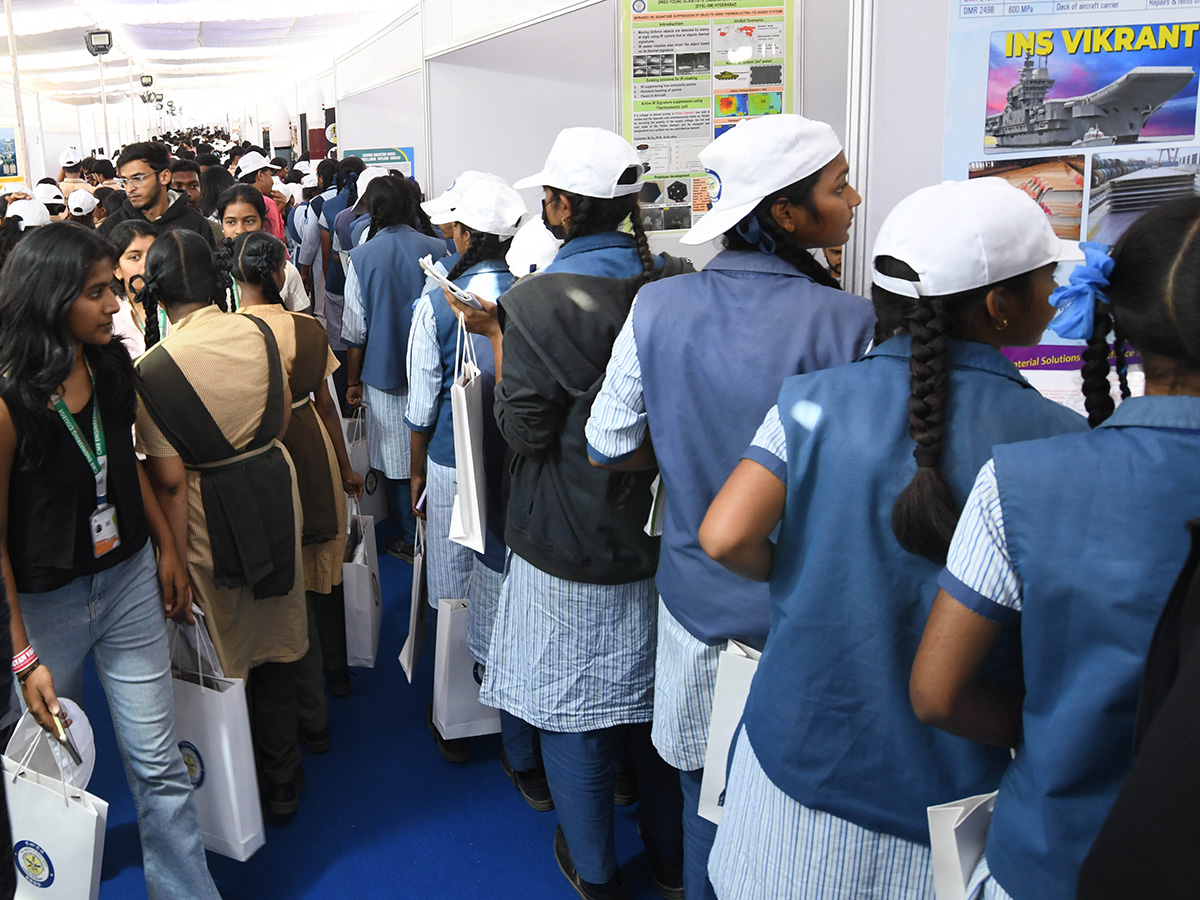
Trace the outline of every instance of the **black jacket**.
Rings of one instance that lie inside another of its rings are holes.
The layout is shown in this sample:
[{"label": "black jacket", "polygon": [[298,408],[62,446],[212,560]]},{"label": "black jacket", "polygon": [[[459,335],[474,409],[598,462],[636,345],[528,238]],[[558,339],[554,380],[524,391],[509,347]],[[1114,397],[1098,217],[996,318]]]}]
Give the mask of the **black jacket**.
[{"label": "black jacket", "polygon": [[[174,198],[162,216],[154,222],[160,233],[174,229],[184,229],[193,231],[205,238],[209,245],[215,247],[215,240],[210,222],[204,215],[190,206],[187,196],[172,192],[168,195]],[[107,238],[119,223],[134,218],[146,218],[142,212],[133,206],[127,198],[120,208],[108,216],[99,229],[100,234]]]},{"label": "black jacket", "polygon": [[[623,584],[654,576],[660,541],[645,534],[655,472],[615,473],[590,466],[584,429],[603,380],[614,342],[628,315],[639,281],[549,272],[522,280],[500,298],[505,324],[502,380],[496,385],[494,410],[498,428],[513,451],[505,540],[513,552],[543,571],[567,580],[596,584]],[[692,269],[689,262],[667,256],[662,278]]]}]

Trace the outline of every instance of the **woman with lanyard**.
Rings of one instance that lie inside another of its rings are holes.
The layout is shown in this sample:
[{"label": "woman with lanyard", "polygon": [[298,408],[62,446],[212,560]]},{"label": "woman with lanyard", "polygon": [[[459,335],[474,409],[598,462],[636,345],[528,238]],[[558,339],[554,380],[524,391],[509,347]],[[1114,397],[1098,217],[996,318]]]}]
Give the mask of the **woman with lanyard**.
[{"label": "woman with lanyard", "polygon": [[113,340],[112,319],[119,306],[111,288],[114,261],[110,245],[92,231],[60,223],[39,229],[18,245],[0,277],[0,479],[0,554],[16,655],[12,664],[27,707],[41,726],[54,734],[61,711],[58,694],[81,699],[85,656],[91,654],[109,702],[119,748],[137,810],[148,893],[151,898],[217,898],[207,867],[190,781],[177,745],[173,717],[173,691],[164,615],[191,622],[190,586],[179,546],[136,459],[130,435],[136,409],[133,365],[121,342]]},{"label": "woman with lanyard", "polygon": [[[413,509],[426,520],[426,570],[431,606],[440,598],[468,598],[467,649],[475,660],[485,667],[504,561],[501,487],[507,448],[496,429],[492,408],[495,365],[489,340],[468,334],[481,370],[485,433],[482,447],[488,492],[488,519],[484,554],[477,554],[448,538],[456,490],[455,449],[450,397],[462,340],[457,315],[450,307],[441,288],[423,295],[416,306],[408,347],[409,402],[404,419],[411,431]],[[528,212],[518,192],[497,178],[470,179],[455,196],[452,222],[442,226],[452,234],[458,253],[447,277],[466,290],[493,302],[516,281],[503,259],[519,221]],[[552,805],[532,727],[501,710],[504,767],[531,807],[544,811]],[[452,761],[465,761],[466,742],[438,742],[444,753],[459,751]],[[418,506],[423,495],[426,501],[422,511]]]},{"label": "woman with lanyard", "polygon": [[[1030,899],[1076,897],[1078,872],[1131,767],[1137,699],[1152,635],[1190,545],[1186,523],[1200,515],[1200,306],[1196,289],[1200,268],[1200,200],[1188,199],[1161,205],[1134,223],[1113,249],[1085,244],[1087,259],[1053,301],[1063,309],[1051,327],[1064,338],[1086,339],[1083,389],[1092,432],[997,448],[975,481],[954,537],[912,675],[913,706],[920,718],[958,735],[1016,751],[1000,785],[985,849],[967,897]],[[1023,695],[995,683],[984,667],[990,648],[1006,628],[1020,624]],[[1147,394],[1114,406],[1109,383],[1111,342],[1124,394],[1126,339],[1142,354]],[[1148,884],[1144,896],[1160,895]]]},{"label": "woman with lanyard", "polygon": [[651,255],[637,204],[642,168],[634,148],[614,133],[596,128],[568,128],[559,133],[541,172],[513,186],[544,186],[543,215],[550,230],[566,240],[557,257],[541,274],[517,284],[500,299],[505,321],[502,335],[494,303],[481,301],[482,311],[453,300],[472,330],[489,335],[496,364],[495,410],[498,427],[514,453],[505,538],[510,549],[480,699],[538,728],[548,782],[560,823],[554,850],[562,871],[582,898],[624,896],[613,841],[614,742],[625,739],[640,787],[639,819],[656,887],[666,897],[682,897],[681,799],[677,774],[658,757],[650,743],[657,602],[653,581],[659,541],[645,534],[653,473],[611,474],[588,465],[584,427],[617,335],[638,289],[647,281],[685,271],[685,262]]},{"label": "woman with lanyard", "polygon": [[[771,625],[739,728],[708,872],[719,898],[926,898],[933,895],[927,806],[994,789],[1009,760],[1008,753],[942,734],[916,721],[908,701],[908,675],[954,523],[971,479],[996,444],[1083,430],[1079,415],[1037,394],[999,348],[1037,344],[1054,311],[1047,303],[1057,262],[1079,251],[1056,237],[1043,211],[1027,194],[994,177],[924,188],[902,201],[883,222],[873,253],[877,345],[858,362],[788,378],[750,446],[708,511],[698,536],[705,551],[735,573],[771,583]],[[1012,656],[1001,656],[996,667],[1012,676]]]},{"label": "woman with lanyard", "polygon": [[[789,114],[744,121],[719,137],[699,154],[709,178],[714,205],[681,240],[700,245],[720,235],[724,249],[701,272],[643,286],[622,331],[588,423],[589,454],[596,464],[615,470],[637,470],[657,461],[666,498],[662,553],[656,579],[659,601],[653,738],[660,755],[680,771],[684,794],[685,882],[688,900],[713,897],[706,862],[716,827],[697,813],[719,655],[725,641],[732,638],[761,649],[767,637],[770,597],[766,586],[733,575],[703,553],[696,537],[709,503],[737,463],[788,376],[851,362],[867,349],[876,318],[867,300],[841,292],[809,250],[844,244],[860,197],[847,180],[848,164],[830,126]],[[695,442],[697,432],[707,435],[702,447]]]},{"label": "woman with lanyard", "polygon": [[[264,231],[268,201],[257,189],[247,185],[237,185],[224,192],[218,203],[217,212],[225,240],[230,241],[245,232]],[[285,281],[281,293],[284,308],[292,312],[308,312],[312,304],[304,288],[298,269],[289,261],[285,260]],[[235,280],[231,285],[231,310],[236,311],[239,307],[238,286]]]},{"label": "woman with lanyard", "polygon": [[[145,285],[141,293],[147,308],[147,343],[158,344],[138,361],[140,405],[137,424],[137,446],[147,457],[147,471],[188,564],[188,573],[225,676],[249,679],[253,731],[264,782],[268,813],[286,816],[297,808],[302,781],[299,740],[295,725],[293,662],[304,657],[308,643],[301,547],[301,509],[291,459],[277,439],[287,431],[292,399],[273,332],[260,318],[228,315],[218,305],[226,291],[208,245],[194,233],[176,230],[160,237],[147,253]],[[159,343],[153,318],[157,304],[164,307],[172,324],[172,333]],[[294,723],[289,733],[281,723]]]},{"label": "woman with lanyard", "polygon": [[341,588],[347,521],[345,495],[361,496],[364,478],[353,470],[347,454],[340,423],[326,380],[338,365],[328,345],[325,330],[314,317],[287,312],[280,295],[286,260],[282,243],[260,230],[241,234],[219,255],[218,266],[237,282],[242,312],[263,319],[273,330],[293,396],[291,421],[282,440],[294,463],[304,522],[302,550],[308,613],[309,651],[294,667],[297,685],[297,710],[302,743],[313,753],[323,752],[331,746],[321,672],[328,672],[330,692],[343,697],[349,690],[345,637],[344,603]]}]

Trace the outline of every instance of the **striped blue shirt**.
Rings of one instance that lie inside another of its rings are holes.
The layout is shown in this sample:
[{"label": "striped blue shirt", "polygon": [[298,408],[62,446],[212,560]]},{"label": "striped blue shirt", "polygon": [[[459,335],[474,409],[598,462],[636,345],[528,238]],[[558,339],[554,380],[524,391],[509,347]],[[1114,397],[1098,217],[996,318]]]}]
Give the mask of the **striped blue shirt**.
[{"label": "striped blue shirt", "polygon": [[343,314],[341,336],[343,342],[360,347],[364,346],[367,338],[367,322],[360,284],[352,262],[348,266],[344,291]]},{"label": "striped blue shirt", "polygon": [[786,435],[777,405],[770,408],[755,434],[750,447],[743,458],[750,459],[762,465],[787,485],[787,454]]},{"label": "striped blue shirt", "polygon": [[989,460],[981,469],[966,502],[949,549],[946,567],[939,579],[939,585],[961,603],[986,618],[1006,624],[1012,624],[1022,605],[1021,582],[1009,554],[996,476],[994,460]]},{"label": "striped blue shirt", "polygon": [[[431,299],[428,294],[423,294],[417,302],[410,330],[406,361],[409,390],[409,397],[406,416],[409,426],[421,432],[432,428],[437,424],[438,404],[443,382],[442,363],[442,351],[438,340],[436,322]],[[350,280],[348,276],[347,289],[349,293]]]},{"label": "striped blue shirt", "polygon": [[629,457],[642,445],[648,430],[640,364],[638,357],[633,325],[634,312],[637,302],[635,297],[628,316],[615,342],[602,387],[594,402],[585,430],[590,455],[599,462],[614,463]]}]

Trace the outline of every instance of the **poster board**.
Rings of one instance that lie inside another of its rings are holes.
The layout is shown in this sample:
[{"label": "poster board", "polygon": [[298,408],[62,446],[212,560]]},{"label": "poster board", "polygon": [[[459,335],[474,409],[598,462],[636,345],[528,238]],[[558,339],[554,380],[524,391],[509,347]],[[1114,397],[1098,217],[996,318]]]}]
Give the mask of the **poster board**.
[{"label": "poster board", "polygon": [[794,0],[772,3],[767,0],[621,0],[620,82],[622,118],[621,133],[633,144],[643,162],[645,185],[641,196],[643,223],[648,232],[683,232],[704,215],[710,204],[706,176],[698,157],[699,150],[741,120],[794,110]]},{"label": "poster board", "polygon": [[415,152],[413,147],[395,147],[391,148],[379,148],[347,150],[344,155],[362,158],[366,165],[392,170],[398,170],[406,177],[413,177]]},{"label": "poster board", "polygon": [[[1200,7],[1180,0],[1060,0],[1019,3],[985,3],[951,0],[949,31],[947,102],[943,165],[945,178],[1000,176],[1027,193],[1042,207],[1060,238],[1112,245],[1142,213],[1167,200],[1200,195],[1200,142],[1197,138],[1197,97],[1200,80]],[[1066,340],[1048,331],[1038,347],[1008,354],[1042,393],[1080,409],[1082,342]],[[1142,392],[1143,376],[1136,365],[1129,375],[1133,394]]]},{"label": "poster board", "polygon": [[15,182],[23,180],[19,170],[16,147],[16,128],[0,128],[0,182]]}]

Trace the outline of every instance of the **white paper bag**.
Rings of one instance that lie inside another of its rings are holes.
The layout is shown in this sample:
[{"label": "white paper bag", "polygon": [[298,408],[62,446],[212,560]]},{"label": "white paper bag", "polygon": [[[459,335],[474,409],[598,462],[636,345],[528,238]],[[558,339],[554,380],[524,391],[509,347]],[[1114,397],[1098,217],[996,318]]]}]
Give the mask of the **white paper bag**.
[{"label": "white paper bag", "polygon": [[426,540],[426,527],[425,520],[418,517],[416,521],[416,534],[414,543],[412,588],[408,635],[400,653],[399,660],[410,684],[411,684],[424,646],[429,608],[427,599],[428,595],[424,561]]},{"label": "white paper bag", "polygon": [[997,793],[993,792],[927,808],[930,831],[936,900],[964,900],[967,885],[983,853]]},{"label": "white paper bag", "polygon": [[[2,761],[7,805],[13,841],[13,858],[17,874],[16,897],[67,900],[94,900],[98,897],[108,808],[106,802],[83,790],[67,786],[62,781],[29,769],[23,762],[4,756]],[[49,738],[38,736],[39,741]]]},{"label": "white paper bag", "polygon": [[334,401],[334,405],[337,413],[345,445],[349,451],[351,440],[350,442],[349,425],[351,420],[342,415],[342,404],[339,398],[333,375],[332,374],[327,377],[326,382],[327,388]]},{"label": "white paper bag", "polygon": [[498,710],[479,703],[479,692],[482,680],[482,667],[470,656],[466,646],[467,613],[468,605],[466,600],[439,599],[436,640],[433,713],[434,724],[445,740],[497,733],[501,730]]},{"label": "white paper bag", "polygon": [[382,614],[378,561],[373,517],[356,511],[354,501],[350,500],[349,535],[343,567],[343,584],[345,608],[347,663],[352,666],[374,667],[378,648]]},{"label": "white paper bag", "polygon": [[712,822],[719,824],[722,816],[727,767],[737,726],[740,722],[761,652],[733,640],[720,652],[701,790],[698,805],[699,815]]},{"label": "white paper bag", "polygon": [[455,379],[450,392],[453,422],[457,488],[448,535],[449,539],[480,553],[485,552],[485,527],[487,512],[486,483],[483,453],[483,414],[481,373],[477,365],[471,335],[466,332],[461,315],[459,323]]},{"label": "white paper bag", "polygon": [[[199,615],[195,626],[170,624],[176,736],[192,784],[202,838],[207,849],[238,861],[246,861],[266,842],[244,681],[214,674],[218,666],[215,655],[204,652],[203,647],[212,645]],[[184,650],[196,644],[202,649],[197,658]]]},{"label": "white paper bag", "polygon": [[364,478],[364,490],[359,502],[360,512],[379,521],[387,516],[387,499],[384,477],[370,466],[367,436],[366,416],[370,415],[370,411],[364,407],[346,422],[346,437],[347,451],[353,470]]},{"label": "white paper bag", "polygon": [[652,502],[650,512],[643,531],[648,535],[654,537],[662,537],[665,514],[665,489],[661,481],[661,475],[657,475],[651,486]]}]

